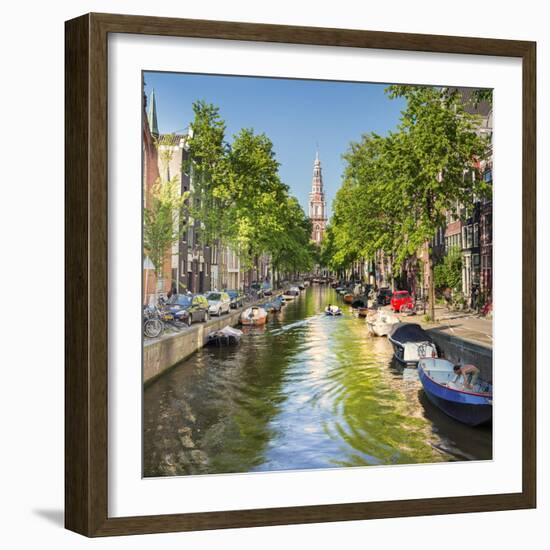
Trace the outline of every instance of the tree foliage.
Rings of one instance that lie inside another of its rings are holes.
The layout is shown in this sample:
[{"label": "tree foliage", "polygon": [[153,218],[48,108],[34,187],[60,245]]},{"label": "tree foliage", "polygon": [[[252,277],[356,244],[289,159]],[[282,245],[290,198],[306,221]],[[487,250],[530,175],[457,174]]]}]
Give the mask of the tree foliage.
[{"label": "tree foliage", "polygon": [[290,196],[288,187],[280,180],[279,167],[271,140],[264,134],[259,134],[250,128],[244,128],[234,135],[230,145],[226,140],[225,133],[226,127],[217,107],[198,100],[193,106],[194,119],[191,125],[192,133],[188,142],[189,150],[188,168],[192,173],[193,189],[190,212],[203,224],[202,239],[204,244],[218,243],[235,247],[239,251],[242,267],[249,267],[260,254],[271,254],[273,265],[279,269],[296,270],[308,268],[312,263],[313,252],[309,242],[311,227],[297,200]]},{"label": "tree foliage", "polygon": [[399,269],[403,262],[424,247],[429,250],[429,296],[432,307],[434,303],[433,270],[433,256],[430,245],[437,230],[446,224],[447,215],[459,216],[471,206],[475,197],[489,196],[490,188],[482,179],[476,168],[476,162],[486,155],[488,140],[477,132],[478,119],[465,111],[461,93],[440,87],[400,86],[389,86],[386,91],[391,98],[406,98],[406,105],[396,131],[384,137],[366,133],[358,143],[352,143],[344,158],[346,165],[343,184],[336,197],[332,225],[333,252],[330,261],[333,266],[342,266],[358,258],[372,258],[376,250],[382,250],[393,259],[394,270]]},{"label": "tree foliage", "polygon": [[158,178],[152,188],[149,203],[144,210],[143,233],[143,241],[144,251],[153,264],[157,277],[162,276],[162,269],[165,256],[170,247],[178,241],[185,227],[185,218],[183,214],[183,209],[187,194],[180,194],[179,177],[175,176],[167,181]]},{"label": "tree foliage", "polygon": [[457,290],[460,288],[462,281],[462,254],[460,248],[457,246],[450,249],[445,256],[442,263],[435,266],[434,271],[434,279],[435,287],[439,289],[448,288],[453,290]]}]

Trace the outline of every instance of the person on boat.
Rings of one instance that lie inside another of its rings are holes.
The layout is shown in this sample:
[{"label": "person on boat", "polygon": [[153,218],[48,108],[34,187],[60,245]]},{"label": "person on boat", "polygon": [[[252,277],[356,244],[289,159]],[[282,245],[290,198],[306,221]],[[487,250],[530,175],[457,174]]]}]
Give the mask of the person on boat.
[{"label": "person on boat", "polygon": [[453,369],[457,376],[462,376],[464,381],[463,384],[465,388],[472,390],[476,383],[480,373],[479,369],[475,365],[467,364],[462,366],[458,365],[454,365]]}]

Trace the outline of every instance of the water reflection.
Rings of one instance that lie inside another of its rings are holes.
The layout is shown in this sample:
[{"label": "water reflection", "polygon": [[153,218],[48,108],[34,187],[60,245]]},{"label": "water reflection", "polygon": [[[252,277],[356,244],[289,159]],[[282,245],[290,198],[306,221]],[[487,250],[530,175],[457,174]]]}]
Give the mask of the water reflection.
[{"label": "water reflection", "polygon": [[368,337],[364,320],[353,316],[348,308],[343,317],[327,317],[322,313],[328,302],[337,303],[335,292],[324,287],[313,287],[270,319],[266,327],[250,328],[237,348],[205,348],[152,384],[144,393],[144,476],[237,472],[448,461],[491,458],[491,431],[468,428],[446,417],[425,400],[416,373],[405,373],[393,364],[391,347],[385,338]]}]

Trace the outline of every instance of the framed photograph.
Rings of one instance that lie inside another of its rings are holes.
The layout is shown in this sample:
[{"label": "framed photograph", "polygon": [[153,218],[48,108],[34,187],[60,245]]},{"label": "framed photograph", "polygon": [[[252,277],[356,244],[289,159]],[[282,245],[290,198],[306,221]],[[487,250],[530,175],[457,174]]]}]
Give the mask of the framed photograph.
[{"label": "framed photograph", "polygon": [[88,13],[66,23],[66,527],[87,537],[519,509],[536,507],[535,259],[536,255],[535,169],[536,46],[533,42]]}]

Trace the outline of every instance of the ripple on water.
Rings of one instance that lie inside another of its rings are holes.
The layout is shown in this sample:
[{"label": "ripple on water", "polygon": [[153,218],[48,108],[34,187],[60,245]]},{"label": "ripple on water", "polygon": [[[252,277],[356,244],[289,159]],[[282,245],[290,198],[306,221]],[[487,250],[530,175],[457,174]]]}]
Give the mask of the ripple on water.
[{"label": "ripple on water", "polygon": [[321,313],[328,302],[337,303],[332,289],[314,287],[288,305],[262,329],[247,331],[238,347],[221,349],[205,348],[172,370],[146,389],[144,396],[144,474],[148,476],[236,472],[431,462],[476,458],[490,458],[491,434],[451,423],[423,400],[418,380],[392,367],[392,351],[387,339],[368,337],[364,320],[348,314],[341,317],[328,317]]}]

